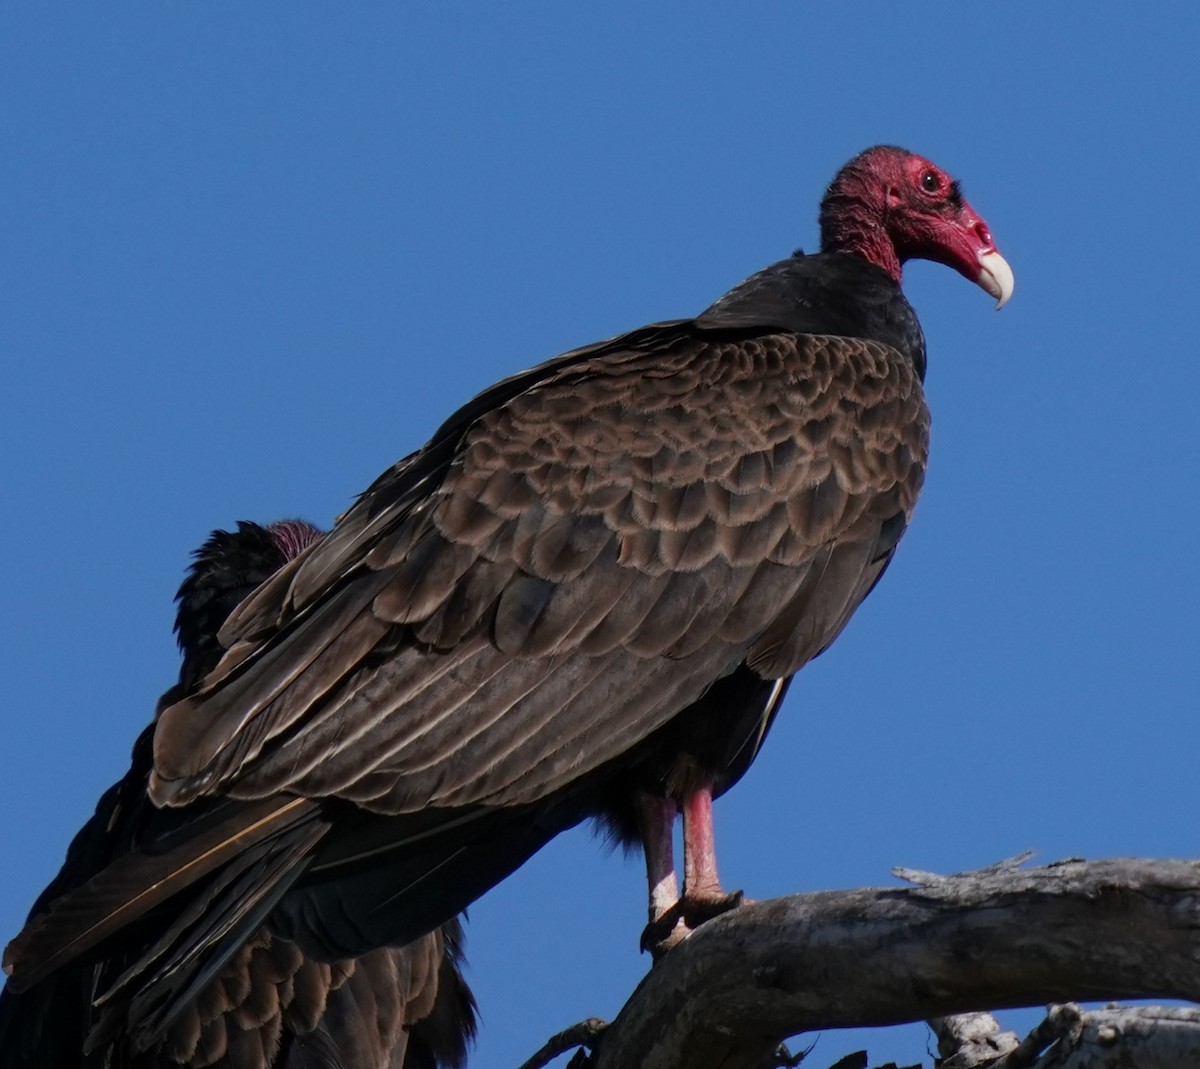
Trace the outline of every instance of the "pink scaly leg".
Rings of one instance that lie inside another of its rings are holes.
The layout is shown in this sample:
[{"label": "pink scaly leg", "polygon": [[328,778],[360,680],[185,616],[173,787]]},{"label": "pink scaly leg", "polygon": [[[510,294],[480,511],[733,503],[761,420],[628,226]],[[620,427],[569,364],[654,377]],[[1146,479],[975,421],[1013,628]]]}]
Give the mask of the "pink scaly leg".
[{"label": "pink scaly leg", "polygon": [[687,797],[683,806],[684,852],[684,888],[681,904],[688,927],[693,928],[703,921],[742,904],[743,896],[741,891],[725,892],[718,877],[712,811],[712,788],[701,788]]},{"label": "pink scaly leg", "polygon": [[646,862],[649,891],[649,921],[652,926],[678,902],[679,892],[674,861],[673,830],[677,809],[673,800],[642,793],[639,799],[639,818]]},{"label": "pink scaly leg", "polygon": [[742,903],[741,891],[726,892],[721,888],[717,872],[713,830],[711,789],[706,788],[689,795],[683,806],[685,891],[679,896],[673,853],[673,829],[676,807],[675,802],[646,794],[639,799],[639,812],[650,892],[649,901],[649,923],[643,933],[641,945],[657,958],[688,936],[699,924]]}]

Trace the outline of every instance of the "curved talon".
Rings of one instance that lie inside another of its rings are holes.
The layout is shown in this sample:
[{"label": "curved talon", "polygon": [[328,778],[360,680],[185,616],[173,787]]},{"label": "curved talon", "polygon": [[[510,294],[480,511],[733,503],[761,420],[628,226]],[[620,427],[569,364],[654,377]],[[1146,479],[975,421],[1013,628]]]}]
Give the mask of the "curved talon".
[{"label": "curved talon", "polygon": [[686,893],[670,907],[649,922],[643,931],[640,940],[640,949],[644,952],[648,950],[656,961],[668,951],[680,943],[702,924],[722,914],[751,902],[741,890]]},{"label": "curved talon", "polygon": [[643,930],[639,943],[641,952],[650,952],[654,962],[690,935],[690,930],[677,910],[673,907],[658,918],[648,923]]}]

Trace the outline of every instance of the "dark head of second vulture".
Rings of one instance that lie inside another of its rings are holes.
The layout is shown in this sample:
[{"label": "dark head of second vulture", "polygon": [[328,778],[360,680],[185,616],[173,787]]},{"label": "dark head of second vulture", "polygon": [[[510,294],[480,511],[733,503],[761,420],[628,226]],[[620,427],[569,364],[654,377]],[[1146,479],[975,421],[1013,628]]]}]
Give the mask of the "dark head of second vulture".
[{"label": "dark head of second vulture", "polygon": [[[758,751],[791,676],[830,644],[887,567],[914,509],[926,464],[929,418],[922,387],[926,353],[920,326],[900,287],[902,263],[917,256],[949,265],[1003,304],[1012,292],[1012,273],[956,182],[927,159],[891,146],[859,154],[836,175],[820,207],[821,253],[785,259],[741,283],[696,318],[655,324],[565,354],[490,387],[447,420],[426,446],[384,473],[323,539],[282,569],[236,609],[219,635],[228,652],[195,693],[163,711],[155,733],[151,801],[195,815],[160,844],[117,860],[82,892],[60,898],[8,947],[12,983],[26,987],[128,925],[145,924],[145,948],[107,1001],[138,1042],[150,1042],[262,923],[316,958],[341,958],[412,939],[450,918],[564,828],[592,816],[644,842],[651,888],[651,941],[663,946],[733,900],[717,882],[710,802],[740,777]],[[684,821],[684,887],[678,896],[669,829],[680,810]]]}]

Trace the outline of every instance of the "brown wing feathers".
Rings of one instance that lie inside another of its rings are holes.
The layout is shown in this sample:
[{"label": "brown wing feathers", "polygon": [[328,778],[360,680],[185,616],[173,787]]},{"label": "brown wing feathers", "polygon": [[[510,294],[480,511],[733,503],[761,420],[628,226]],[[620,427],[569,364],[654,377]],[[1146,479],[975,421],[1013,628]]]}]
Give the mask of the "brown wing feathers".
[{"label": "brown wing feathers", "polygon": [[[117,864],[80,889],[99,869],[81,846],[74,885],[12,948],[22,985],[142,916],[112,970],[132,964],[111,997],[132,1000],[127,1023],[142,1044],[160,1041],[168,1015],[180,1023],[170,1038],[199,1066],[247,1042],[261,1061],[294,1014],[295,1066],[339,1056],[311,1008],[321,1003],[340,1019],[339,998],[377,968],[446,975],[463,992],[453,956],[424,943],[404,961],[366,958],[340,972],[280,961],[278,986],[262,992],[230,968],[246,954],[276,956],[275,935],[317,959],[344,957],[426,934],[514,869],[558,832],[592,815],[609,821],[620,837],[637,833],[636,797],[647,791],[682,803],[689,792],[721,793],[749,767],[793,674],[830,644],[887,568],[920,491],[928,445],[924,335],[899,286],[903,261],[921,255],[949,264],[1004,303],[1013,281],[984,224],[934,165],[901,149],[877,145],[839,171],[821,206],[822,253],[791,257],[748,278],[695,320],[658,324],[566,354],[494,385],[451,416],[426,446],[381,475],[323,540],[304,549],[312,530],[298,524],[282,555],[301,554],[234,609],[213,642],[214,601],[204,603],[205,654],[224,658],[187,676],[154,729],[152,774],[132,813],[175,839],[133,838],[140,859]],[[471,1020],[468,996],[437,1001],[460,1040]],[[221,1031],[240,1013],[256,1023],[257,1033]],[[272,936],[252,935],[269,910]],[[343,1007],[350,1018],[367,1004],[357,996]],[[11,1015],[0,1003],[0,1046]],[[412,1006],[423,985],[410,976]]]},{"label": "brown wing feathers", "polygon": [[[436,805],[524,802],[561,784],[531,770],[565,767],[575,776],[615,755],[608,745],[550,760],[558,739],[587,735],[590,717],[605,717],[603,734],[623,745],[652,733],[742,655],[773,675],[788,675],[827,643],[857,603],[863,573],[882,522],[912,508],[920,482],[926,430],[920,387],[910,366],[884,345],[838,337],[773,335],[724,343],[682,333],[648,353],[616,347],[552,375],[471,422],[440,478],[419,473],[427,498],[396,496],[385,479],[345,516],[352,558],[324,559],[339,548],[318,546],[289,580],[305,587],[307,569],[339,577],[328,590],[297,598],[279,588],[270,596],[301,608],[223,683],[165,712],[156,743],[158,796],[178,800],[211,790],[249,798],[283,790],[344,797],[389,813]],[[672,687],[655,694],[653,659],[673,656]],[[401,627],[397,652],[374,665],[371,650]],[[809,636],[786,641],[785,632],[802,617]],[[391,495],[396,513],[376,509],[376,498]],[[832,588],[816,613],[813,590]],[[843,544],[833,559],[822,546]]]},{"label": "brown wing feathers", "polygon": [[[76,893],[60,897],[7,945],[4,956],[4,969],[13,973],[9,983],[14,991],[24,991],[67,961],[88,950],[128,923],[265,839],[279,835],[290,826],[305,826],[316,814],[316,806],[308,800],[293,797],[274,800],[240,810],[236,822],[221,824],[190,839],[175,849],[151,855],[127,852],[100,872]],[[61,940],[64,929],[76,934],[68,941]]]},{"label": "brown wing feathers", "polygon": [[246,799],[291,795],[340,798],[384,815],[424,811],[452,828],[473,808],[536,803],[632,751],[743,661],[767,678],[786,678],[831,641],[888,561],[878,550],[882,529],[910,514],[920,485],[928,427],[920,385],[909,362],[884,345],[846,338],[765,333],[732,339],[685,325],[655,328],[563,358],[488,391],[496,406],[474,402],[428,447],[380,478],[329,534],[240,606],[220,634],[231,651],[194,695],[163,710],[156,733],[152,798],[176,805],[208,794]]},{"label": "brown wing feathers", "polygon": [[[386,948],[351,960],[323,963],[304,956],[295,945],[260,930],[237,951],[216,979],[189,1006],[172,1027],[157,1054],[160,1064],[200,1069],[266,1069],[296,1065],[353,1066],[358,1069],[419,1069],[458,1062],[463,1016],[471,1018],[471,999],[453,966],[458,950],[445,942],[458,937],[458,925],[448,925],[448,934],[438,930],[403,954]],[[336,1040],[322,1021],[336,1020]]]}]

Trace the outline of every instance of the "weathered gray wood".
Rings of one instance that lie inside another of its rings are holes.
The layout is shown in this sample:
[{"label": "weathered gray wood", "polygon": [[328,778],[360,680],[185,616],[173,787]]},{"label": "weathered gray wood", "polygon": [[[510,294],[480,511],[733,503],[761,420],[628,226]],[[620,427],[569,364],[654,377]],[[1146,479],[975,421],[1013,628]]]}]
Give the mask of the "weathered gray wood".
[{"label": "weathered gray wood", "polygon": [[990,1064],[1020,1047],[1019,1040],[1015,1033],[1003,1031],[994,1016],[987,1011],[931,1019],[928,1023],[938,1040],[939,1069],[975,1069]]},{"label": "weathered gray wood", "polygon": [[[1193,1069],[1200,1064],[1200,1010],[1193,1008],[1137,1007],[1112,1007],[1085,1013],[1077,1005],[1052,1005],[1045,1019],[1023,1040],[1017,1043],[1011,1033],[1000,1033],[1000,1027],[988,1013],[945,1019],[954,1023],[948,1031],[939,1031],[939,1048],[946,1041],[953,1051],[941,1050],[945,1059],[937,1063],[939,1069],[1143,1069]],[[986,1047],[1012,1044],[1005,1054],[988,1053]]]},{"label": "weathered gray wood", "polygon": [[[1200,999],[1200,862],[1127,860],[1092,862],[1071,861],[1025,871],[1008,866],[948,877],[903,870],[911,888],[854,890],[793,896],[749,905],[706,924],[653,968],[601,1039],[592,1062],[599,1069],[762,1069],[782,1039],[799,1032],[838,1027],[885,1025],[983,1010],[1070,1001],[1158,997]],[[1070,1062],[1070,1069],[1091,1069],[1093,1062]]]},{"label": "weathered gray wood", "polygon": [[1033,1064],[1033,1069],[1194,1069],[1200,1065],[1200,1011],[1193,1008],[1126,1007],[1106,1009],[1083,1014],[1077,1027],[1061,1040],[1058,1047]]},{"label": "weathered gray wood", "polygon": [[517,1069],[542,1069],[561,1054],[579,1048],[590,1048],[608,1026],[607,1022],[599,1018],[588,1018],[554,1035],[535,1053]]}]

